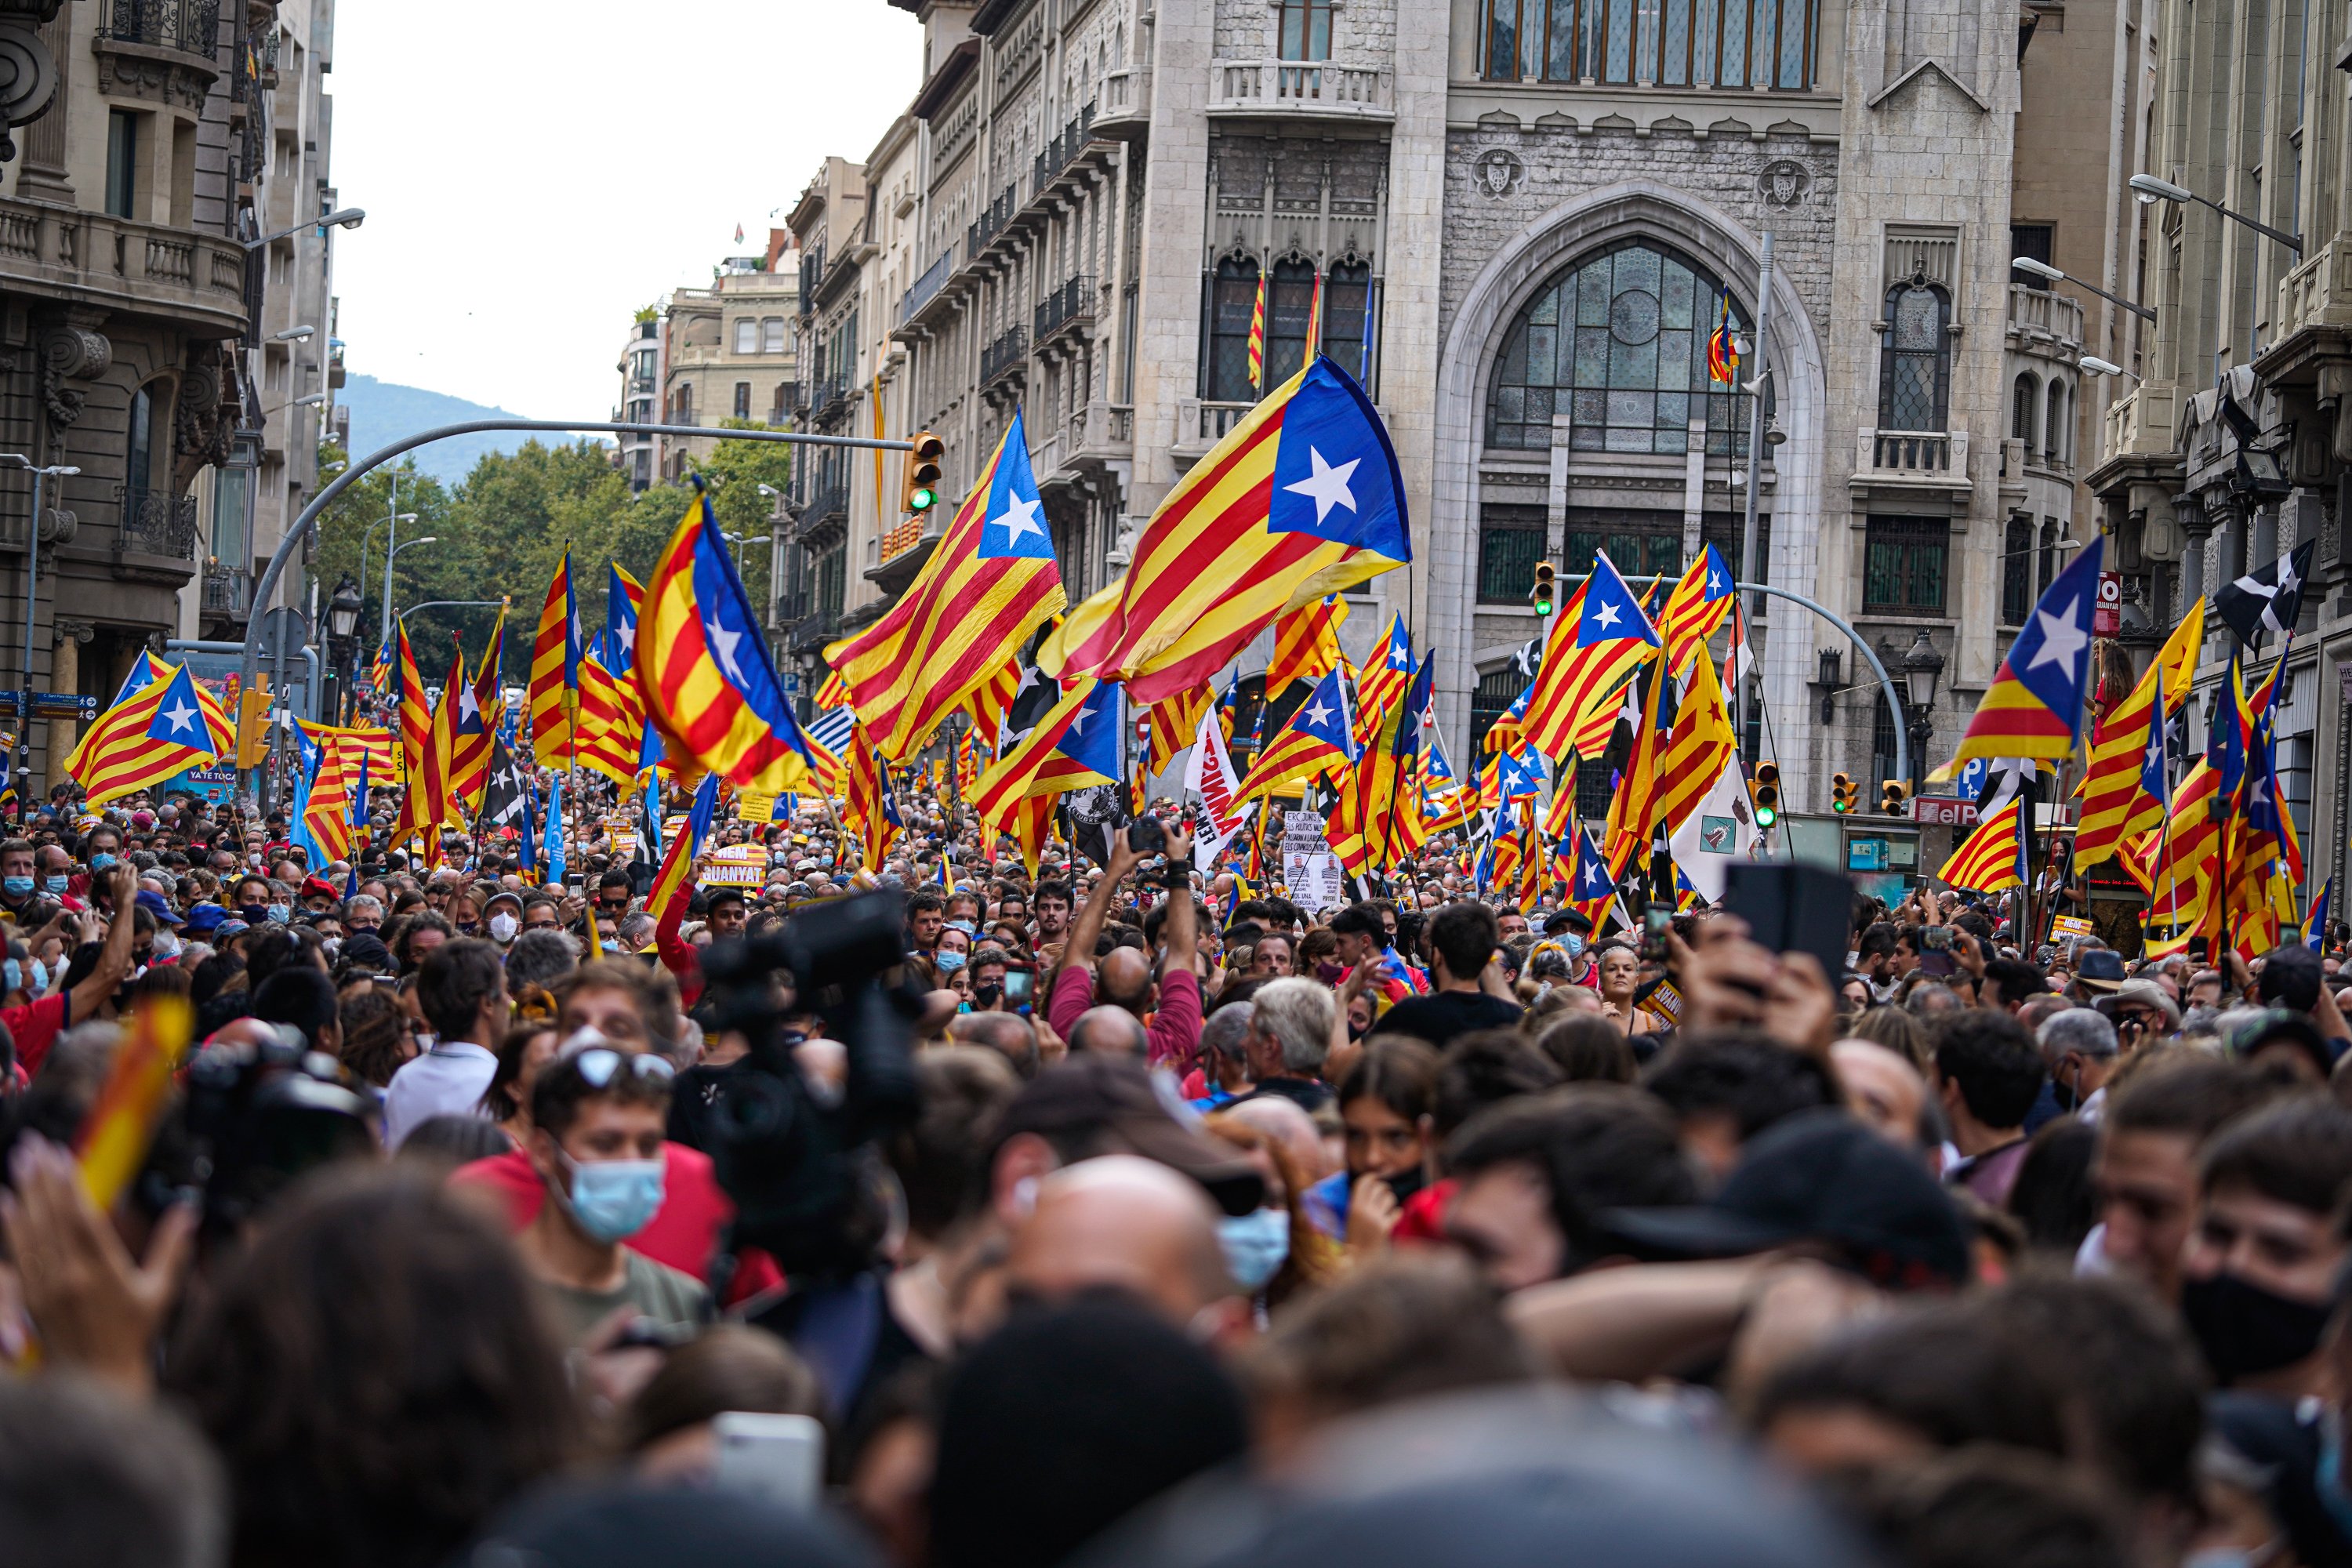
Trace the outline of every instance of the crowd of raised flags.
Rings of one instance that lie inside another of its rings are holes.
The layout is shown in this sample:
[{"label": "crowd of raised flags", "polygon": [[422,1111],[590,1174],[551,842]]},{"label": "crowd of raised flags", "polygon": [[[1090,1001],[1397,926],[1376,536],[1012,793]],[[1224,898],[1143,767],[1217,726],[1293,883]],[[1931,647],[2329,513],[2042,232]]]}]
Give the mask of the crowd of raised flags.
[{"label": "crowd of raised flags", "polygon": [[[559,773],[583,812],[579,768],[608,779],[661,843],[662,790],[695,791],[690,829],[667,849],[689,867],[719,804],[763,822],[788,822],[810,793],[856,841],[864,870],[879,874],[904,828],[897,795],[910,784],[952,797],[1034,870],[1074,792],[1126,789],[1138,811],[1181,761],[1184,794],[1232,864],[1256,886],[1281,880],[1268,845],[1288,805],[1319,810],[1329,846],[1359,889],[1374,889],[1438,840],[1480,893],[1530,906],[1549,900],[1608,917],[1622,885],[1670,867],[1680,902],[1720,898],[1728,864],[1772,847],[1755,819],[1727,700],[1748,662],[1731,568],[1710,543],[1681,574],[1636,588],[1603,552],[1514,665],[1528,683],[1486,733],[1475,767],[1458,772],[1437,725],[1434,660],[1397,614],[1358,668],[1341,649],[1347,592],[1412,559],[1402,483],[1385,428],[1360,385],[1320,355],[1260,402],[1170,493],[1141,532],[1126,570],[1084,603],[1068,603],[1018,411],[909,588],[870,626],[826,650],[830,671],[803,723],[705,497],[698,495],[645,582],[607,563],[603,628],[586,632],[572,557],[562,556],[532,630],[526,701],[509,716],[500,675],[505,611],[476,658],[457,647],[433,701],[404,626],[379,650],[371,682],[391,714],[383,727],[301,725],[293,815],[323,862],[344,858],[372,788],[401,790],[390,847],[507,829],[537,845],[541,870],[562,851]],[[2310,547],[2221,590],[2216,606],[2244,642],[2277,636],[2276,657],[2250,689],[2234,652],[2199,757],[2179,755],[2205,619],[2200,600],[2127,694],[2094,691],[2091,623],[2103,552],[2095,538],[2042,595],[1943,771],[1979,807],[1977,825],[1940,869],[1944,884],[1995,896],[2032,886],[2049,774],[2081,759],[2075,874],[2113,859],[2147,894],[2151,953],[2227,939],[2251,956],[2297,927],[2302,848],[2279,797],[2272,714]],[[66,764],[94,805],[151,788],[228,751],[233,729],[220,704],[183,670],[149,656]],[[1629,731],[1598,828],[1578,816],[1579,772],[1608,767],[1620,725]],[[1270,629],[1272,658],[1245,700],[1241,656]],[[1727,316],[1709,351],[1737,373]],[[1721,667],[1708,649],[1728,623]]]}]

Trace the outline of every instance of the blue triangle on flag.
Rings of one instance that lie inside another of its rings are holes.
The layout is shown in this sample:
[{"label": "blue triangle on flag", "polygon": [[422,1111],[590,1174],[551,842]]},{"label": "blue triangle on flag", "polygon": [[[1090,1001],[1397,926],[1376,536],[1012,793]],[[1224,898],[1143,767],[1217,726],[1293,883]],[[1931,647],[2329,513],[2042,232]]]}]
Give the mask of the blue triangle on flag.
[{"label": "blue triangle on flag", "polygon": [[2104,551],[2104,538],[2095,535],[2043,595],[2010,649],[2005,664],[2010,674],[2053,713],[2079,728],[2091,652],[2093,618],[2096,605]]},{"label": "blue triangle on flag", "polygon": [[1592,573],[1585,584],[1583,603],[1575,642],[1579,647],[1589,647],[1609,641],[1637,640],[1657,647],[1659,638],[1633,593],[1603,552],[1597,556]]},{"label": "blue triangle on flag", "polygon": [[170,742],[205,751],[212,750],[214,739],[195,694],[193,680],[184,666],[180,668],[158,700],[154,717],[145,733],[150,740]]},{"label": "blue triangle on flag", "polygon": [[1023,417],[1017,408],[990,478],[978,552],[982,559],[1029,559],[1053,561],[1055,554],[1027,447]]},{"label": "blue triangle on flag", "polygon": [[1115,681],[1097,684],[1081,702],[1055,750],[1092,771],[1114,781],[1124,776],[1121,735],[1124,710],[1123,687]]},{"label": "blue triangle on flag", "polygon": [[1371,551],[1399,562],[1409,560],[1411,552],[1401,475],[1387,433],[1363,390],[1330,360],[1318,356],[1282,410],[1267,519],[1270,532],[1304,532],[1328,542]]}]

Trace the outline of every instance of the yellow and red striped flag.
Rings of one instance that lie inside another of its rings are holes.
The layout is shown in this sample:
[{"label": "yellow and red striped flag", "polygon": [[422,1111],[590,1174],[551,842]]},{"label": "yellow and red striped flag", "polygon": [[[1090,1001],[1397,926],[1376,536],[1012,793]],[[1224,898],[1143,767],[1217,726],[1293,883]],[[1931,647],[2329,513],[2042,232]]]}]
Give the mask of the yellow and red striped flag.
[{"label": "yellow and red striped flag", "polygon": [[1150,743],[1147,769],[1153,777],[1169,770],[1177,755],[1192,743],[1201,721],[1214,696],[1207,688],[1194,688],[1162,700],[1149,710]]},{"label": "yellow and red striped flag", "polygon": [[1055,796],[1072,789],[1121,782],[1125,773],[1120,730],[1125,721],[1125,696],[1116,684],[1082,681],[1071,689],[982,774],[971,802],[981,820],[1008,832],[1018,802],[1036,796]]},{"label": "yellow and red striped flag", "polygon": [[1367,745],[1389,717],[1396,702],[1402,697],[1414,673],[1411,637],[1401,612],[1394,616],[1382,643],[1369,653],[1356,683],[1356,721],[1358,740]]},{"label": "yellow and red striped flag", "polygon": [[1354,734],[1353,710],[1345,673],[1336,668],[1326,673],[1290,716],[1282,730],[1261,751],[1231,796],[1234,807],[1284,784],[1345,773],[1358,762],[1362,750]]},{"label": "yellow and red striped flag", "polygon": [[85,787],[90,806],[155,786],[184,770],[210,765],[234,743],[234,729],[218,702],[181,667],[163,666],[169,674],[145,680],[100,716],[67,760],[66,771]]},{"label": "yellow and red striped flag", "polygon": [[106,1079],[81,1124],[74,1143],[82,1184],[94,1206],[102,1214],[110,1212],[142,1166],[169,1100],[173,1077],[192,1038],[193,1013],[185,998],[160,992],[144,996],[135,1010],[127,1037],[115,1048]]},{"label": "yellow and red striped flag", "polygon": [[943,720],[984,684],[993,687],[1013,668],[1021,642],[1066,602],[1029,455],[1023,421],[1017,409],[1006,432],[915,580],[885,615],[865,632],[827,647],[826,658],[843,679],[872,742],[891,761],[902,761],[923,745]]},{"label": "yellow and red striped flag", "polygon": [[1328,358],[1318,357],[1249,412],[1166,496],[1143,531],[1126,574],[1071,614],[1040,650],[1039,668],[1065,681],[1081,675],[1125,682],[1129,701],[1147,705],[1189,687],[1206,684],[1275,618],[1408,563],[1411,553],[1402,479],[1386,431],[1365,392]]},{"label": "yellow and red striped flag", "polygon": [[890,850],[903,830],[903,823],[891,789],[887,767],[861,724],[854,726],[851,740],[842,760],[846,778],[845,826],[860,838],[863,866],[866,872],[879,874]]},{"label": "yellow and red striped flag", "polygon": [[1731,571],[1710,542],[1673,587],[1658,617],[1657,627],[1666,652],[1668,667],[1681,679],[1728,615],[1736,599]]},{"label": "yellow and red striped flag", "polygon": [[829,670],[814,698],[814,705],[821,710],[831,710],[850,705],[851,696],[847,684],[838,670]]},{"label": "yellow and red striped flag", "polygon": [[2142,781],[2151,724],[2164,721],[2187,698],[2202,639],[2204,602],[2201,598],[2188,612],[2130,693],[2099,720],[2093,732],[2088,767],[2079,791],[2083,806],[2073,855],[2078,870],[2116,857],[2127,840],[2162,824],[2166,803],[2144,790]]},{"label": "yellow and red striped flag", "polygon": [[578,663],[584,647],[567,550],[561,559],[541,609],[535,633],[528,689],[532,751],[542,766],[569,769],[573,761]]},{"label": "yellow and red striped flag", "polygon": [[1266,328],[1266,278],[1262,267],[1257,277],[1246,349],[1248,378],[1253,392],[1261,392],[1264,386],[1265,354]]},{"label": "yellow and red striped flag", "polygon": [[1604,552],[1599,552],[1591,574],[1571,597],[1552,627],[1528,707],[1524,730],[1538,752],[1559,759],[1574,750],[1576,734],[1596,708],[1612,700],[1617,687],[1661,651],[1658,636],[1632,590]]},{"label": "yellow and red striped flag", "polygon": [[401,779],[404,787],[412,791],[421,788],[425,750],[430,733],[431,708],[427,692],[403,623],[397,632],[400,691],[399,731],[401,752]]},{"label": "yellow and red striped flag", "polygon": [[992,735],[995,733],[1018,689],[1020,677],[1017,667],[1009,662],[971,689],[955,709],[968,715],[976,729]]},{"label": "yellow and red striped flag", "polygon": [[2063,758],[2072,754],[2081,741],[2087,685],[2093,621],[2104,554],[2104,537],[2095,535],[2042,596],[1980,700],[1948,769],[1974,757]]},{"label": "yellow and red striped flag", "polygon": [[618,679],[606,668],[601,656],[592,648],[581,660],[578,721],[578,752],[579,761],[625,787],[635,784],[643,751],[644,729],[640,695],[634,679]]},{"label": "yellow and red striped flag", "polygon": [[2022,815],[2026,804],[2021,795],[1980,822],[1937,872],[1937,879],[1949,887],[1984,892],[1995,892],[2022,886]]},{"label": "yellow and red striped flag", "polygon": [[416,824],[425,832],[429,849],[435,835],[444,826],[463,825],[454,787],[453,766],[457,717],[467,693],[462,646],[453,647],[453,663],[435,709],[425,751],[421,811],[416,814]]},{"label": "yellow and red striped flag", "polygon": [[2221,829],[2212,807],[2220,793],[2220,774],[2200,758],[2178,786],[2152,877],[2154,889],[2143,928],[2147,956],[2161,957],[2186,951],[2194,936],[2210,933],[2218,922],[2221,863]]},{"label": "yellow and red striped flag", "polygon": [[501,669],[505,610],[502,606],[471,685],[463,691],[452,731],[450,801],[468,818],[478,812],[488,784],[491,753],[503,716],[504,702]]},{"label": "yellow and red striped flag", "polygon": [[646,911],[659,922],[666,921],[674,905],[682,904],[692,893],[694,862],[702,850],[716,814],[719,776],[714,773],[706,773],[697,790],[685,823],[670,842],[647,898]]},{"label": "yellow and red striped flag", "polygon": [[1342,658],[1336,630],[1348,617],[1349,605],[1335,594],[1301,607],[1282,613],[1275,621],[1276,645],[1265,677],[1265,690],[1277,695],[1296,680],[1317,681],[1338,667]]}]

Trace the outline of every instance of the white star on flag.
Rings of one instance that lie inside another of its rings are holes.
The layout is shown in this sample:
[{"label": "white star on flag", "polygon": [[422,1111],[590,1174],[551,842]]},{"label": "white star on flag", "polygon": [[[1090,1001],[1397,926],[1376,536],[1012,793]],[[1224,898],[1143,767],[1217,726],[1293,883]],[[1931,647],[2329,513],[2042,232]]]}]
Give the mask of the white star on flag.
[{"label": "white star on flag", "polygon": [[1707,581],[1707,590],[1710,596],[1721,597],[1727,590],[1727,586],[1717,571],[1710,569]]},{"label": "white star on flag", "polygon": [[164,710],[163,715],[171,723],[173,730],[191,729],[198,710],[190,707],[183,698],[176,707]]},{"label": "white star on flag", "polygon": [[2086,647],[2090,640],[2071,608],[2059,616],[2047,611],[2037,611],[2037,618],[2042,636],[2042,645],[2028,666],[2029,670],[2045,664],[2069,662]]},{"label": "white star on flag", "polygon": [[460,722],[478,721],[479,718],[479,708],[472,687],[465,687],[460,691],[458,714]]},{"label": "white star on flag", "polygon": [[736,682],[740,683],[748,679],[737,660],[736,650],[744,634],[729,630],[714,619],[705,623],[706,633],[711,644],[717,659],[722,669]]},{"label": "white star on flag", "polygon": [[1317,447],[1310,446],[1311,477],[1285,486],[1286,491],[1307,496],[1316,502],[1318,526],[1324,522],[1334,505],[1344,505],[1353,512],[1358,509],[1348,481],[1361,459],[1352,459],[1336,467],[1327,463]]},{"label": "white star on flag", "polygon": [[1615,626],[1620,617],[1617,606],[1612,603],[1604,600],[1599,603],[1595,616],[1596,624],[1603,628]]},{"label": "white star on flag", "polygon": [[1009,543],[1017,545],[1024,532],[1036,532],[1043,538],[1045,531],[1035,520],[1042,502],[1036,498],[1016,498],[1010,500],[1006,510],[1002,516],[990,520],[989,526],[1004,528]]}]

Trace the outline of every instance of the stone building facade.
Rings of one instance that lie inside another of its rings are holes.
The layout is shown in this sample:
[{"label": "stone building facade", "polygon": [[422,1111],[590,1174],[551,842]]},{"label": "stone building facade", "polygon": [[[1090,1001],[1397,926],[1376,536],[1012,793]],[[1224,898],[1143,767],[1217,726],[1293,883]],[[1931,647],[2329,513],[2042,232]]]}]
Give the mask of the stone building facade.
[{"label": "stone building facade", "polygon": [[[1761,398],[1769,426],[1759,491],[1760,575],[1847,618],[1890,665],[1926,641],[1946,663],[1926,762],[1947,752],[2007,645],[2011,560],[2060,560],[2071,530],[2084,316],[2073,299],[2010,284],[2023,18],[2012,0],[891,0],[922,20],[927,79],[913,103],[919,266],[895,306],[914,426],[942,436],[950,491],[970,483],[1018,405],[1073,595],[1115,575],[1152,507],[1255,399],[1245,360],[1249,317],[1265,287],[1269,387],[1297,366],[1318,310],[1322,348],[1366,384],[1388,424],[1404,472],[1417,559],[1357,595],[1344,637],[1360,654],[1398,609],[1437,653],[1441,711],[1459,755],[1517,691],[1507,660],[1537,629],[1526,595],[1540,558],[1579,574],[1602,547],[1629,575],[1677,572],[1704,542],[1739,555],[1748,444]],[[1895,721],[1846,637],[1784,600],[1759,615],[1757,747],[1780,763],[1798,808],[1826,809],[1829,773],[1891,774]],[[1760,317],[1772,373],[1756,396],[1706,379],[1706,336],[1725,316],[1747,338]],[[2033,366],[2036,440],[2011,441],[2011,388]],[[2044,76],[2074,92],[2089,48]],[[2009,556],[2017,515],[2034,519],[2030,552]],[[1766,233],[1775,259],[1769,299],[1758,298]],[[2055,440],[2041,422],[2064,384]]]},{"label": "stone building facade", "polygon": [[[778,425],[789,417],[796,390],[793,324],[799,307],[799,284],[781,231],[776,232],[765,255],[729,257],[717,267],[709,287],[677,289],[667,300],[655,370],[659,377],[661,423],[718,425],[730,418]],[[693,460],[707,457],[717,438],[694,437],[657,437],[656,467],[666,480],[681,481]]]},{"label": "stone building facade", "polygon": [[[268,237],[331,208],[323,77],[331,53],[331,6],[257,0],[8,0],[0,5],[0,43],[19,68],[0,106],[11,127],[0,184],[0,452],[81,471],[45,486],[41,518],[33,519],[29,476],[0,468],[0,601],[6,604],[5,684],[108,699],[134,660],[172,635],[242,635],[255,569],[314,484],[316,439],[340,365],[333,336],[329,238],[310,226],[280,241]],[[77,726],[60,720],[32,726],[31,787],[45,791]],[[39,575],[26,581],[28,532],[39,527]],[[33,648],[29,672],[21,647],[29,604]],[[299,574],[288,576],[286,601],[306,596]]]}]

